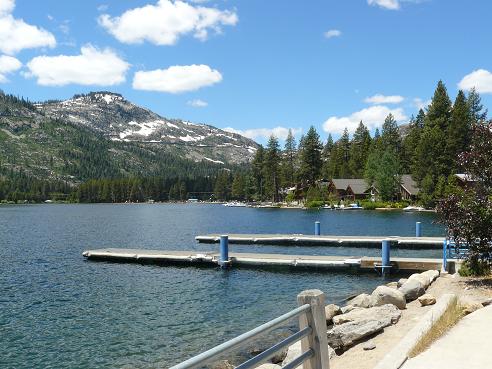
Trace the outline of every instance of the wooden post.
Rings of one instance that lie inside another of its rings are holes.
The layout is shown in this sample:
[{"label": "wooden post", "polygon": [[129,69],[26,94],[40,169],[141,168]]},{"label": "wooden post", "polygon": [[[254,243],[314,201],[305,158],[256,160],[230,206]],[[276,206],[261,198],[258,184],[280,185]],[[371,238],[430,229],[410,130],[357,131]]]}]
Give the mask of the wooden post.
[{"label": "wooden post", "polygon": [[310,313],[302,314],[299,318],[300,330],[308,326],[312,328],[312,333],[301,340],[302,351],[305,352],[312,348],[314,355],[303,364],[303,369],[329,369],[329,355],[327,337],[327,329],[325,311],[325,294],[321,291],[316,289],[314,290],[306,290],[300,293],[297,297],[299,307],[308,303],[311,307]]}]

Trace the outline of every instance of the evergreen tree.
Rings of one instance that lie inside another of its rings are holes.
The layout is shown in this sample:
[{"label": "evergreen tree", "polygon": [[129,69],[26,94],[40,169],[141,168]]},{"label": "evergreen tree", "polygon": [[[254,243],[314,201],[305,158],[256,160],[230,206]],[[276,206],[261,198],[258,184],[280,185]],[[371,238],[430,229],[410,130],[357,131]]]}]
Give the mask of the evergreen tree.
[{"label": "evergreen tree", "polygon": [[416,118],[412,117],[409,123],[408,134],[404,138],[402,144],[401,168],[403,173],[413,173],[415,169],[416,159],[415,153],[421,137],[422,130],[424,125],[425,113],[421,108]]},{"label": "evergreen tree", "polygon": [[384,150],[390,149],[398,155],[400,154],[401,150],[401,138],[398,126],[396,121],[391,113],[389,113],[384,122],[382,128],[382,132],[381,139]]},{"label": "evergreen tree", "polygon": [[469,93],[467,98],[467,102],[469,109],[471,117],[472,123],[475,124],[484,123],[487,118],[487,109],[484,110],[483,106],[481,103],[481,98],[479,94],[474,87],[472,88]]},{"label": "evergreen tree", "polygon": [[322,167],[322,175],[325,179],[329,179],[333,178],[332,176],[332,172],[330,171],[331,157],[332,152],[334,147],[334,142],[331,133],[328,136],[327,141],[323,148],[322,155],[323,166]]},{"label": "evergreen tree", "polygon": [[458,169],[457,165],[458,159],[458,155],[468,149],[470,139],[471,127],[471,113],[465,95],[462,90],[460,90],[455,100],[453,107],[448,129],[447,134],[447,155],[450,161],[451,166],[450,170],[456,172]]},{"label": "evergreen tree", "polygon": [[300,146],[300,176],[303,180],[313,186],[321,172],[322,163],[321,154],[323,147],[318,134],[313,126],[311,126],[303,140],[301,142],[302,146]]},{"label": "evergreen tree", "polygon": [[267,196],[271,198],[273,202],[279,201],[280,169],[280,154],[279,143],[276,137],[272,135],[269,140],[267,146],[265,153],[264,165],[265,191]]},{"label": "evergreen tree", "polygon": [[260,200],[263,200],[265,183],[264,174],[265,150],[261,144],[256,152],[252,162],[252,174],[254,178],[255,182],[255,192],[257,196]]},{"label": "evergreen tree", "polygon": [[286,139],[284,147],[284,158],[282,167],[283,167],[282,174],[283,172],[283,186],[288,187],[295,185],[295,173],[296,149],[296,142],[291,130],[290,128]]},{"label": "evergreen tree", "polygon": [[370,133],[367,127],[361,121],[359,125],[354,133],[350,147],[349,164],[349,169],[352,177],[357,178],[362,178],[364,174],[365,164],[366,163],[371,145],[371,138]]}]

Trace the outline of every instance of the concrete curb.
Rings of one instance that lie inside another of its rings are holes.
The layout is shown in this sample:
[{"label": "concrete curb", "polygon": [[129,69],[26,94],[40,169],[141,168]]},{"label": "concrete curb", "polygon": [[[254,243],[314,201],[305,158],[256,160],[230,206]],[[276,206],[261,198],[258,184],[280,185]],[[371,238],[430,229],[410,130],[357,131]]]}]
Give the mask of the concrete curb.
[{"label": "concrete curb", "polygon": [[457,300],[457,296],[453,294],[445,294],[439,298],[437,303],[429,310],[415,327],[387,354],[383,358],[375,367],[374,369],[399,369],[404,364],[408,357],[410,350],[414,347],[421,337],[429,331],[437,320],[443,315],[450,305],[452,303]]}]

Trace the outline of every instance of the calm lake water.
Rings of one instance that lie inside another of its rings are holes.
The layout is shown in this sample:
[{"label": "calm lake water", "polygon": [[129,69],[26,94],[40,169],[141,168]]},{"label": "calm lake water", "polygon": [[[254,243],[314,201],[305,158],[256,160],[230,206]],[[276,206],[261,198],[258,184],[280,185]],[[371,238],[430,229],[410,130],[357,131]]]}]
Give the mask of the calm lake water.
[{"label": "calm lake water", "polygon": [[[81,255],[85,249],[106,247],[145,248],[177,250],[213,250],[217,245],[198,245],[194,239],[195,235],[210,233],[313,233],[315,220],[321,220],[322,233],[344,235],[414,235],[415,221],[422,221],[424,235],[443,235],[443,229],[433,224],[434,214],[407,214],[399,212],[353,211],[317,211],[235,208],[199,204],[101,205],[58,205],[0,206],[0,368],[165,368],[254,327],[295,307],[297,294],[304,289],[317,288],[326,292],[328,302],[339,302],[349,295],[358,292],[370,291],[383,281],[374,274],[322,273],[235,269],[228,271],[204,268],[149,266],[88,262]],[[250,246],[230,246],[235,251],[273,252],[330,255],[380,255],[377,249],[353,248]],[[392,250],[392,255],[440,257],[439,250]]]}]

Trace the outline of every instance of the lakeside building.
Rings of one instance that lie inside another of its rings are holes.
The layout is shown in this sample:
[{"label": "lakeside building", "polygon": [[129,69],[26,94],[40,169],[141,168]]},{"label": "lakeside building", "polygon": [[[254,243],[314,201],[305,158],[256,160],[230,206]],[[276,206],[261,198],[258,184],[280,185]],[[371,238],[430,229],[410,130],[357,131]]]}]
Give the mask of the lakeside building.
[{"label": "lakeside building", "polygon": [[420,191],[416,183],[409,174],[406,174],[401,176],[400,191],[400,196],[402,200],[415,201],[417,198]]}]

